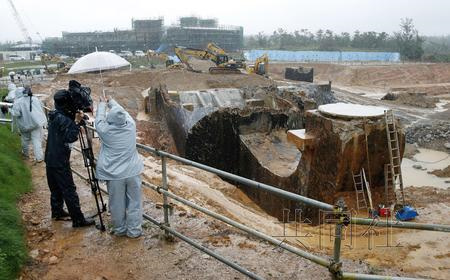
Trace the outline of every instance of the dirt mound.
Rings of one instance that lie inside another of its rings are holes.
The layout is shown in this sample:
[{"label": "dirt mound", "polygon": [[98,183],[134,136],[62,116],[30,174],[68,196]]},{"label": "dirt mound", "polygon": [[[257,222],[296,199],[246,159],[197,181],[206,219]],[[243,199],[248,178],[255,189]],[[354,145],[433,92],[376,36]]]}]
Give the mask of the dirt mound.
[{"label": "dirt mound", "polygon": [[431,187],[422,187],[408,187],[405,192],[405,199],[411,202],[413,206],[419,207],[423,207],[429,204],[450,203],[450,189],[439,189]]},{"label": "dirt mound", "polygon": [[450,165],[446,167],[446,168],[438,170],[435,170],[431,172],[427,172],[434,175],[435,175],[439,177],[450,177]]},{"label": "dirt mound", "polygon": [[131,71],[123,71],[111,72],[104,76],[104,83],[111,87],[125,85],[131,85],[144,88],[148,88],[150,85],[150,81],[151,77],[158,71],[155,70],[135,70]]},{"label": "dirt mound", "polygon": [[422,92],[423,93],[413,92],[389,92],[382,98],[380,99],[383,100],[394,101],[398,103],[417,107],[426,108],[434,108],[439,101],[439,99],[434,97],[428,97],[426,93]]},{"label": "dirt mound", "polygon": [[261,76],[257,75],[236,74],[216,75],[205,73],[197,73],[185,70],[163,70],[155,73],[154,75],[150,75],[149,85],[156,87],[160,84],[166,84],[168,90],[190,90],[216,88],[225,88],[229,87],[238,88],[256,86],[268,86],[273,84],[274,82]]},{"label": "dirt mound", "polygon": [[441,84],[423,84],[407,86],[393,87],[390,89],[391,91],[406,92],[418,93],[422,92],[426,92],[428,96],[442,96],[450,93],[450,83],[445,83]]},{"label": "dirt mound", "polygon": [[106,87],[121,86],[129,85],[143,87],[145,88],[149,86],[149,77],[156,71],[146,70],[135,70],[131,71],[125,70],[117,70],[113,71],[102,72],[101,76],[100,73],[93,73],[71,74],[62,74],[58,75],[53,79],[52,83],[59,83],[66,84],[73,79],[82,82],[88,83],[88,82],[97,84],[102,85],[102,78],[103,76],[103,82]]},{"label": "dirt mound", "polygon": [[318,81],[328,81],[330,80],[339,85],[352,86],[371,86],[388,87],[418,84],[450,83],[450,64],[421,64],[381,65],[346,65],[319,63],[305,63],[289,64],[275,63],[271,65],[270,75],[280,78],[284,77],[284,68],[287,66],[302,66],[314,68],[314,79]]},{"label": "dirt mound", "polygon": [[190,57],[188,61],[189,65],[196,71],[199,71],[204,73],[208,73],[210,67],[214,67],[216,66],[215,63],[210,60],[205,60],[199,59],[192,57]]},{"label": "dirt mound", "polygon": [[229,74],[223,75],[204,73],[196,73],[184,69],[178,70],[173,70],[166,69],[162,70],[134,70],[130,72],[125,70],[117,71],[113,71],[102,73],[103,77],[103,83],[99,73],[88,73],[72,75],[65,74],[59,75],[47,86],[35,86],[45,94],[50,94],[61,88],[67,88],[68,82],[73,79],[77,80],[81,83],[91,87],[94,96],[100,96],[103,87],[114,92],[117,88],[128,87],[133,87],[141,89],[152,87],[157,87],[161,84],[166,84],[169,90],[189,90],[215,88],[224,88],[231,87],[238,88],[260,86],[269,86],[274,84],[274,82],[261,76],[254,74],[250,75],[242,74]]},{"label": "dirt mound", "polygon": [[446,151],[444,144],[447,143],[450,136],[450,123],[447,121],[434,121],[430,122],[422,122],[416,123],[408,127],[406,133],[406,141],[411,144],[416,143],[420,146],[423,147],[434,149],[441,151]]}]

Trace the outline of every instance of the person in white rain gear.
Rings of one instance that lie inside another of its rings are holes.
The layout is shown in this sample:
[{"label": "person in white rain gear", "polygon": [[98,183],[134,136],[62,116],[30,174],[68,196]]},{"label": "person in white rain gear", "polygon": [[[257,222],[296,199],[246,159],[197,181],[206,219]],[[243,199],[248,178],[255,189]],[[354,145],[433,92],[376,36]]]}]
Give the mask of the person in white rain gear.
[{"label": "person in white rain gear", "polygon": [[7,102],[13,103],[15,98],[16,92],[15,94],[17,87],[16,89],[16,85],[13,83],[9,83],[8,86],[8,94],[5,98],[4,100]]},{"label": "person in white rain gear", "polygon": [[43,127],[47,125],[47,121],[42,104],[38,98],[32,95],[30,88],[19,87],[16,91],[15,98],[11,112],[11,114],[14,118],[16,124],[21,135],[22,151],[24,157],[29,158],[29,146],[31,141],[33,147],[34,155],[35,159],[38,163],[43,161],[44,157],[42,147]]},{"label": "person in white rain gear", "polygon": [[9,71],[10,80],[13,84],[14,83],[14,79],[16,74],[14,73],[16,72],[11,71],[10,73]]},{"label": "person in white rain gear", "polygon": [[[141,180],[140,175],[143,169],[143,163],[138,154],[136,147],[136,125],[134,121],[121,105],[109,97],[106,104],[101,98],[96,113],[95,126],[101,142],[101,146],[96,169],[97,180],[106,181],[109,195],[109,206],[113,226],[112,233],[118,236],[127,236],[133,238],[139,237],[142,233],[142,213],[141,190]],[[106,107],[110,109],[106,113]]]}]

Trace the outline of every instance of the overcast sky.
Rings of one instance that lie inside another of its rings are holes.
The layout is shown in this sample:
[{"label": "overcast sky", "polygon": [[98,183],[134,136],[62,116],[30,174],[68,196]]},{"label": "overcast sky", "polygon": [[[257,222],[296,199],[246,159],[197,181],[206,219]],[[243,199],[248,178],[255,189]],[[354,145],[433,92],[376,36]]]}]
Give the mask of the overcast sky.
[{"label": "overcast sky", "polygon": [[[255,34],[262,31],[268,34],[279,27],[290,31],[306,28],[315,31],[319,29],[330,29],[336,32],[352,32],[357,29],[361,31],[384,31],[391,33],[397,29],[401,18],[408,17],[413,18],[416,27],[422,35],[450,35],[450,1],[446,0],[287,0],[231,0],[221,1],[179,0],[175,1],[123,0],[76,0],[72,1],[58,0],[13,0],[23,20],[33,39],[39,39],[37,32],[44,38],[52,36],[61,36],[61,31],[83,31],[110,30],[114,28],[125,29],[131,28],[131,17],[140,19],[164,16],[165,25],[174,24],[179,16],[192,15],[217,18],[220,24],[244,26],[244,35]],[[14,18],[7,0],[0,0],[0,42],[22,40],[23,36]]]}]

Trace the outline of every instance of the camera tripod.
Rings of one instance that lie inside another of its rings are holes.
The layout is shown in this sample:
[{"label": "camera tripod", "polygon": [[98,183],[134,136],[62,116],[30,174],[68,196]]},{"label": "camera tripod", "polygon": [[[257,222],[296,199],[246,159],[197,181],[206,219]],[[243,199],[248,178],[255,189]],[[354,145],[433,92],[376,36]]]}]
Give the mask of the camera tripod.
[{"label": "camera tripod", "polygon": [[102,217],[102,213],[106,211],[106,204],[104,203],[98,181],[96,177],[95,172],[96,165],[92,147],[92,137],[88,131],[85,121],[86,120],[82,120],[80,124],[81,126],[79,134],[79,140],[84,162],[84,166],[87,168],[88,174],[88,178],[92,193],[95,199],[97,209],[97,213],[94,217],[97,215],[99,216],[100,225],[96,227],[101,231],[105,231],[105,226]]}]

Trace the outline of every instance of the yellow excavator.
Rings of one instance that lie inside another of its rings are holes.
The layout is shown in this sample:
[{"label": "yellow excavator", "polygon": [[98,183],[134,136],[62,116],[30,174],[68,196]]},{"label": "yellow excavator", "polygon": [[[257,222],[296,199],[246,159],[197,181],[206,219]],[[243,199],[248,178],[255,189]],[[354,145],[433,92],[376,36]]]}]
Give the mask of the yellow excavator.
[{"label": "yellow excavator", "polygon": [[[40,56],[42,62],[44,66],[46,73],[51,74],[63,73],[67,73],[70,69],[70,66],[60,58],[57,56],[42,53]],[[56,63],[57,69],[49,68],[48,63],[50,63],[51,62]]]},{"label": "yellow excavator", "polygon": [[[223,60],[227,60],[229,64],[230,63],[235,64],[235,67],[245,69],[246,67],[244,62],[242,61],[232,59],[228,53],[223,49],[216,44],[212,42],[207,45],[207,50],[211,53],[218,57],[222,57]],[[223,58],[224,57],[226,57],[227,58]]]},{"label": "yellow excavator", "polygon": [[166,67],[168,67],[174,64],[174,61],[171,59],[170,58],[168,54],[162,52],[160,53],[156,52],[152,50],[148,50],[146,54],[148,61],[150,62],[154,59],[156,59],[161,61],[165,63]]},{"label": "yellow excavator", "polygon": [[265,75],[268,73],[269,65],[269,60],[267,54],[265,54],[256,59],[255,63],[252,65],[248,65],[246,68],[247,72],[250,73],[254,73],[260,75]]},{"label": "yellow excavator", "polygon": [[[234,67],[238,68],[242,68],[246,70],[249,74],[254,73],[260,75],[265,75],[268,73],[269,61],[267,54],[262,55],[261,57],[257,58],[254,64],[252,65],[246,65],[241,61],[236,61],[229,59],[228,60],[229,56],[224,49],[223,49],[216,44],[214,43],[209,43],[207,46],[207,50],[213,54],[217,57],[227,57],[227,61],[228,61],[234,64]],[[216,64],[218,63],[212,59]]]},{"label": "yellow excavator", "polygon": [[194,57],[203,60],[210,60],[217,65],[209,68],[209,73],[214,74],[241,74],[237,63],[229,59],[228,55],[208,49],[205,50],[201,49],[188,48],[178,46],[174,48],[175,53],[180,60],[186,67],[189,71],[199,72],[193,68],[189,63],[189,57]]}]

